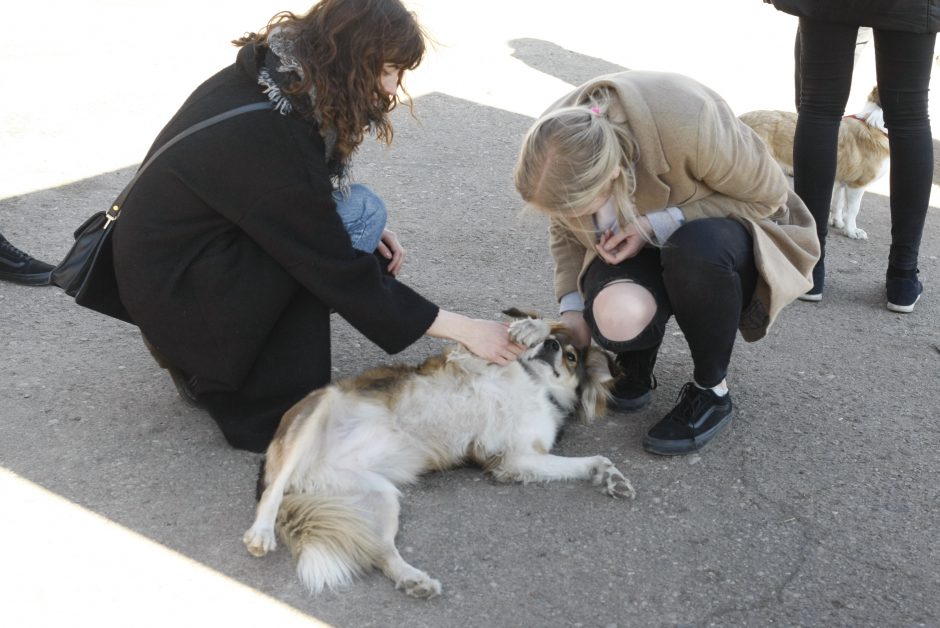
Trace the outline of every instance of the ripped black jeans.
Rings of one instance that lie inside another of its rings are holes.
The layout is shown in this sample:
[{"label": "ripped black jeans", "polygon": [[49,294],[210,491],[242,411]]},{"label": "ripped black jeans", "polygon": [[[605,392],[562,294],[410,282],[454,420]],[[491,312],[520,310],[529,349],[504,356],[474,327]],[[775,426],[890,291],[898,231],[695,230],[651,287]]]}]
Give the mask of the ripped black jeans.
[{"label": "ripped black jeans", "polygon": [[[742,310],[751,301],[758,275],[754,259],[752,238],[743,224],[728,218],[707,218],[687,222],[673,234],[662,248],[647,247],[634,257],[616,265],[609,265],[599,258],[591,264],[582,282],[586,301],[584,315],[596,342],[601,346],[616,353],[650,350],[659,346],[664,336],[667,321],[673,314],[688,343],[694,363],[694,381],[701,386],[711,387],[720,383],[726,376]],[[604,286],[621,280],[629,280],[649,290],[655,298],[657,310],[650,324],[635,338],[624,341],[613,341],[603,337],[598,330],[593,313],[593,301]]]}]

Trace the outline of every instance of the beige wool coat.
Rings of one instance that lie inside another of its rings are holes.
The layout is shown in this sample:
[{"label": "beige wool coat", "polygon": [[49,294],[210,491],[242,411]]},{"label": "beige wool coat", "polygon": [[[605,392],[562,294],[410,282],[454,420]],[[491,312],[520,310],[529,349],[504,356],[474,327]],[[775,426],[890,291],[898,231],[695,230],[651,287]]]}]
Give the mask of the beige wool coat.
[{"label": "beige wool coat", "polygon": [[[592,79],[552,105],[547,111],[588,102],[597,89],[609,90],[611,102],[608,114],[613,122],[628,126],[638,145],[635,198],[637,212],[642,215],[675,206],[681,209],[687,221],[708,217],[730,217],[743,223],[752,235],[759,278],[752,302],[745,307],[738,327],[747,342],[764,337],[782,308],[812,287],[811,272],[820,254],[814,220],[802,200],[789,189],[785,175],[757,136],[735,116],[728,104],[714,91],[690,78],[670,73],[627,71]],[[581,288],[583,273],[596,257],[592,217],[569,219],[551,218],[550,243],[555,265],[555,289],[557,298]]]}]

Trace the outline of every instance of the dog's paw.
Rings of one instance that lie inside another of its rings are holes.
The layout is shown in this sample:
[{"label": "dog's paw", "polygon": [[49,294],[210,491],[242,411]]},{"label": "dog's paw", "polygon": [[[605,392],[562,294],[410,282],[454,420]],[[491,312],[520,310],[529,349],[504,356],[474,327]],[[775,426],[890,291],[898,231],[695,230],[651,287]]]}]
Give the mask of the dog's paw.
[{"label": "dog's paw", "polygon": [[546,321],[539,319],[528,318],[514,321],[509,327],[509,332],[512,340],[527,347],[532,347],[544,341],[550,335],[550,326]]},{"label": "dog's paw", "polygon": [[631,484],[619,470],[606,457],[598,456],[597,461],[592,470],[592,484],[601,486],[601,491],[606,495],[616,498],[635,498],[635,491]]},{"label": "dog's paw", "polygon": [[629,480],[614,466],[604,472],[602,480],[602,492],[610,497],[635,499],[635,490]]},{"label": "dog's paw", "polygon": [[867,234],[864,230],[857,228],[851,229],[853,228],[846,227],[843,231],[844,235],[849,238],[854,239],[863,240],[868,238]]},{"label": "dog's paw", "polygon": [[273,529],[269,528],[255,528],[254,526],[246,532],[243,538],[243,541],[249,553],[257,557],[262,557],[276,548],[276,536]]},{"label": "dog's paw", "polygon": [[422,599],[429,599],[441,594],[442,588],[440,582],[432,578],[423,572],[416,570],[418,572],[397,583],[397,587],[402,589],[407,595]]},{"label": "dog's paw", "polygon": [[844,220],[840,218],[834,216],[830,216],[828,223],[829,225],[838,229],[842,229],[845,225]]}]

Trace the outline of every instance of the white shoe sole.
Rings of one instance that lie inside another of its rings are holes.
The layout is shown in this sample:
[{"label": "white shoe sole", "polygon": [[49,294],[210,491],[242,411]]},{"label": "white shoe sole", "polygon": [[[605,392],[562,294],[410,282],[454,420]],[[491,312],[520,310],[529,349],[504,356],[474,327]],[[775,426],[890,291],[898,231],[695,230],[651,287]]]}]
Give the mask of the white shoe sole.
[{"label": "white shoe sole", "polygon": [[909,305],[898,305],[887,302],[887,309],[893,312],[902,313],[909,313],[913,311],[916,304],[919,300],[921,295],[918,295],[914,302]]},{"label": "white shoe sole", "polygon": [[812,294],[808,293],[804,293],[797,298],[800,300],[810,302],[818,302],[822,300],[822,293]]}]

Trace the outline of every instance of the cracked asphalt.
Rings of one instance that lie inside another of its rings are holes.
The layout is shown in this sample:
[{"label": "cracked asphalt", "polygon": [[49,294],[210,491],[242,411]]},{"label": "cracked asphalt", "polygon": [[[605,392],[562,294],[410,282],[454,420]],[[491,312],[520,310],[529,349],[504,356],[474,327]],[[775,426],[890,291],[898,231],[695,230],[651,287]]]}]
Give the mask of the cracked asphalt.
[{"label": "cracked asphalt", "polygon": [[[940,626],[940,550],[936,541],[940,430],[940,224],[934,198],[920,254],[926,293],[910,316],[884,309],[883,276],[890,237],[886,179],[866,193],[859,219],[868,241],[830,235],[829,274],[824,301],[788,305],[768,338],[752,345],[738,341],[729,380],[737,414],[733,428],[700,455],[666,459],[643,453],[641,435],[667,411],[692,370],[688,349],[673,323],[655,369],[659,384],[651,407],[635,415],[611,414],[590,426],[570,425],[555,451],[562,455],[602,454],[612,459],[637,488],[635,501],[616,501],[578,483],[502,485],[469,468],[431,475],[404,491],[399,545],[405,558],[443,582],[444,595],[429,601],[411,600],[374,572],[347,589],[311,598],[300,587],[284,549],[258,560],[247,554],[240,539],[252,520],[258,456],[228,448],[208,417],[183,403],[144,349],[135,328],[80,309],[57,290],[0,283],[0,534],[6,541],[0,581],[0,624],[7,626],[327,625],[342,626]],[[729,7],[686,0],[642,5],[604,0],[575,8],[557,0],[458,3],[411,2],[438,44],[408,83],[416,107],[395,112],[396,138],[391,150],[367,141],[355,161],[355,175],[385,198],[408,256],[402,279],[448,309],[493,319],[508,305],[554,313],[545,221],[522,211],[510,178],[520,139],[536,114],[573,85],[598,74],[624,68],[676,71],[691,75],[723,93],[736,111],[792,108],[792,19],[757,1]],[[161,126],[196,84],[233,57],[227,40],[262,24],[278,10],[306,6],[236,0],[222,12],[215,3],[149,0],[70,3],[54,0],[40,21],[34,7],[3,6],[0,16],[15,27],[0,45],[0,81],[9,91],[0,120],[0,232],[34,256],[55,262],[68,250],[73,228],[115,198]],[[441,345],[427,338],[391,358],[336,319],[333,360],[337,378],[386,361],[417,362]],[[860,106],[873,77],[870,58],[859,67],[850,107]]]}]

